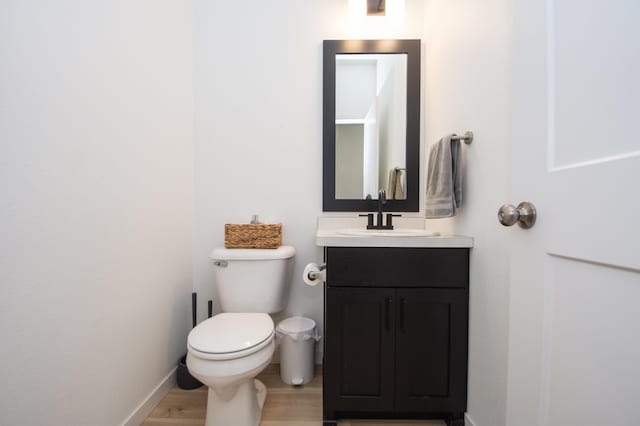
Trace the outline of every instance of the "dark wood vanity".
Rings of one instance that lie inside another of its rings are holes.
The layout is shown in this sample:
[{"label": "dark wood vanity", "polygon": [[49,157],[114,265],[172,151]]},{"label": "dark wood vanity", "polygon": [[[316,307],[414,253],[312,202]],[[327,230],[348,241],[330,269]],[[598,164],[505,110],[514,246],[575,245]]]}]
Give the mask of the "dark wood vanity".
[{"label": "dark wood vanity", "polygon": [[469,248],[334,247],[326,247],[324,252],[327,271],[325,294],[325,322],[323,388],[323,425],[335,425],[338,418],[442,418],[450,425],[464,425],[467,395],[468,304],[469,276]]}]

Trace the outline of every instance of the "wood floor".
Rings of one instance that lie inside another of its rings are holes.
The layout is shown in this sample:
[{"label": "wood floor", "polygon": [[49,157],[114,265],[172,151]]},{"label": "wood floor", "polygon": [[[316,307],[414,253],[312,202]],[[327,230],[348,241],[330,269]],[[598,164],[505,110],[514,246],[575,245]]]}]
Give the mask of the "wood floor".
[{"label": "wood floor", "polygon": [[[268,393],[262,416],[261,426],[318,426],[322,424],[322,382],[320,366],[313,381],[305,386],[295,387],[284,384],[280,379],[278,364],[271,364],[257,377],[267,385]],[[154,409],[144,422],[142,426],[181,426],[204,425],[207,395],[207,388],[203,386],[199,389],[187,391],[174,387]],[[444,426],[444,422],[438,421],[382,421],[346,420],[338,422],[340,426],[408,426]],[[242,425],[227,425],[231,426],[244,426]]]}]

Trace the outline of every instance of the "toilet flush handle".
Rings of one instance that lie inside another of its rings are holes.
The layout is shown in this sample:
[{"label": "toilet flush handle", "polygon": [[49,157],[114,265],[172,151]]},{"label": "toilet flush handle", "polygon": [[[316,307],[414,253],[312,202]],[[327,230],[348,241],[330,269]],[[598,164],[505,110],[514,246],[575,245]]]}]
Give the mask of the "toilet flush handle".
[{"label": "toilet flush handle", "polygon": [[228,262],[225,260],[214,260],[213,263],[216,266],[222,267],[226,267],[228,266]]}]

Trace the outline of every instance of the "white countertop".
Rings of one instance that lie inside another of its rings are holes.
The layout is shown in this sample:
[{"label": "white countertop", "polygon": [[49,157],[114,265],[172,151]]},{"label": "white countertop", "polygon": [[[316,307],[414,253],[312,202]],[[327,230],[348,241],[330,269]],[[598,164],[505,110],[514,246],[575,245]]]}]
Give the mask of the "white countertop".
[{"label": "white countertop", "polygon": [[[393,236],[393,231],[386,233],[390,235],[345,235],[344,231],[348,229],[366,229],[366,218],[354,217],[326,217],[320,216],[318,220],[318,225],[316,235],[316,245],[331,247],[403,247],[426,248],[468,248],[473,247],[473,238],[466,236],[442,234],[435,236]],[[419,229],[424,231],[426,222],[424,218],[416,217],[412,218],[394,218],[394,230],[401,232],[403,229],[414,230]]]}]

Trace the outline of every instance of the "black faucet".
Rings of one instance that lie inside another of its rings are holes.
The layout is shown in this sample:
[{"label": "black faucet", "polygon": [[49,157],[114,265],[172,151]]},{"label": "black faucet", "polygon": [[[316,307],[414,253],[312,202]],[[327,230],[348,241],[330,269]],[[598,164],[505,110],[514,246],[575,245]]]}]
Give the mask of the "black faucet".
[{"label": "black faucet", "polygon": [[378,196],[377,205],[378,210],[377,213],[377,228],[375,229],[384,229],[383,222],[383,210],[384,206],[387,202],[386,197],[386,193],[384,189],[380,189],[379,192]]},{"label": "black faucet", "polygon": [[395,214],[387,213],[387,217],[386,224],[384,224],[383,213],[384,204],[387,204],[386,194],[384,189],[380,189],[377,202],[378,207],[376,224],[374,225],[373,217],[373,213],[365,214],[361,214],[358,216],[366,216],[368,219],[367,229],[384,229],[393,230],[392,218],[402,216],[399,214]]}]

